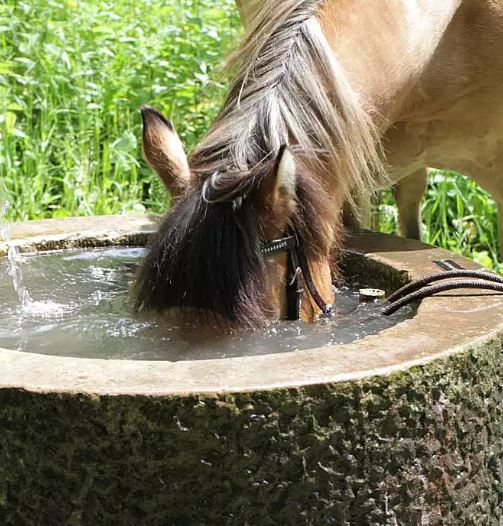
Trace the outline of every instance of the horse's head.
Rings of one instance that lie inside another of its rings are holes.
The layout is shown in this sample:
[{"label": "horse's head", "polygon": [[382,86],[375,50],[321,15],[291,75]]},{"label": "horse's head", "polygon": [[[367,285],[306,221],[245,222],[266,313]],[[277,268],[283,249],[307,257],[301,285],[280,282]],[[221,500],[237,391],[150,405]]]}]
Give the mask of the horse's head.
[{"label": "horse's head", "polygon": [[[172,196],[174,203],[149,250],[138,277],[137,288],[137,308],[163,311],[173,307],[189,316],[197,315],[229,325],[254,325],[266,319],[287,318],[297,295],[301,300],[301,318],[311,320],[318,316],[323,308],[319,300],[332,304],[333,296],[330,262],[331,249],[334,239],[335,206],[330,203],[327,190],[308,170],[302,155],[296,155],[287,147],[279,148],[251,170],[221,175],[191,169],[180,140],[172,124],[154,109],[143,108],[143,151],[146,159],[159,175]],[[284,237],[284,243],[269,244]]]}]

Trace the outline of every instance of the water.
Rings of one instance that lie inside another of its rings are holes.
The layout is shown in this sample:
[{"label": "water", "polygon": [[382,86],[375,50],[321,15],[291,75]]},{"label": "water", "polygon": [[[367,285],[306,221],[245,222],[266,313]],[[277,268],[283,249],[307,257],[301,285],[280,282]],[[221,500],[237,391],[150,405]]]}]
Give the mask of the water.
[{"label": "water", "polygon": [[411,310],[405,310],[390,317],[381,316],[379,304],[359,304],[356,292],[347,287],[341,287],[338,292],[337,315],[332,319],[310,324],[299,322],[277,322],[255,331],[238,331],[230,335],[224,335],[212,328],[204,330],[195,326],[176,327],[163,318],[134,314],[130,307],[129,289],[134,278],[134,270],[144,254],[143,248],[114,248],[56,252],[33,255],[9,254],[9,258],[0,258],[0,347],[27,352],[88,358],[152,360],[191,360],[277,353],[351,342],[364,336],[377,333],[410,316]]},{"label": "water", "polygon": [[[20,304],[24,307],[31,301],[31,299],[28,292],[24,286],[22,274],[21,259],[19,247],[10,244],[10,224],[6,219],[7,212],[9,208],[10,204],[6,197],[2,197],[3,191],[0,194],[0,242],[5,242],[7,246],[7,265],[8,274],[11,278],[13,286]],[[4,189],[1,185],[0,190]]]}]

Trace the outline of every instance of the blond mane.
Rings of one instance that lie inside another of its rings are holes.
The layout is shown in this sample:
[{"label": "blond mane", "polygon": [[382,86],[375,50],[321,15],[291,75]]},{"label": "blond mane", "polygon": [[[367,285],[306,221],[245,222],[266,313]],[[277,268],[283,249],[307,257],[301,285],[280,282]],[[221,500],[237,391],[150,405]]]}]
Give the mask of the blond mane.
[{"label": "blond mane", "polygon": [[204,194],[208,201],[228,200],[246,191],[251,179],[260,174],[260,164],[274,156],[284,143],[292,144],[301,152],[309,170],[331,185],[335,182],[339,198],[350,199],[350,193],[371,190],[376,180],[383,172],[377,131],[371,117],[349,84],[323,33],[316,16],[324,0],[266,0],[255,17],[233,62],[237,72],[222,110],[206,137],[194,151],[190,159],[191,169],[205,181]]}]

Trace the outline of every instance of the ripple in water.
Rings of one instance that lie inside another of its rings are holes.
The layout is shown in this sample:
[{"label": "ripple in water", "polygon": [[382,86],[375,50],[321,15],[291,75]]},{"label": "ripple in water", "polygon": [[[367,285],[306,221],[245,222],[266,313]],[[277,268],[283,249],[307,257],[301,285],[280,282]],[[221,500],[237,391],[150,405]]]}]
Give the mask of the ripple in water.
[{"label": "ripple in water", "polygon": [[311,324],[300,322],[277,322],[255,331],[237,331],[230,335],[216,335],[214,329],[194,326],[172,326],[167,320],[145,315],[135,315],[130,308],[129,290],[134,278],[134,271],[144,254],[144,248],[114,248],[56,252],[33,255],[16,255],[16,264],[22,273],[22,286],[27,296],[21,302],[14,288],[6,258],[0,259],[0,347],[36,353],[87,358],[151,360],[187,360],[225,358],[295,351],[327,345],[344,344],[381,331],[411,316],[412,310],[407,308],[390,317],[380,316],[380,305],[371,303],[359,304],[357,292],[346,286],[339,287],[337,297],[337,316]]}]

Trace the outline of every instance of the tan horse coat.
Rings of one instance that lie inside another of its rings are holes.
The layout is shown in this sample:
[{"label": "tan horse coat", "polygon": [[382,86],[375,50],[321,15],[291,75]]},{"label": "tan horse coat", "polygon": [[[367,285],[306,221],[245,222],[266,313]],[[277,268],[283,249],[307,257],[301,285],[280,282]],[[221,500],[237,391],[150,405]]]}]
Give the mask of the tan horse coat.
[{"label": "tan horse coat", "polygon": [[[402,232],[412,237],[418,237],[418,211],[425,185],[425,167],[434,167],[454,170],[471,177],[492,194],[500,208],[500,252],[503,257],[503,0],[327,0],[317,18],[337,59],[342,65],[352,87],[363,99],[380,127],[391,183],[400,181],[397,194]],[[250,23],[256,10],[260,8],[261,0],[237,0],[245,25]]]}]

